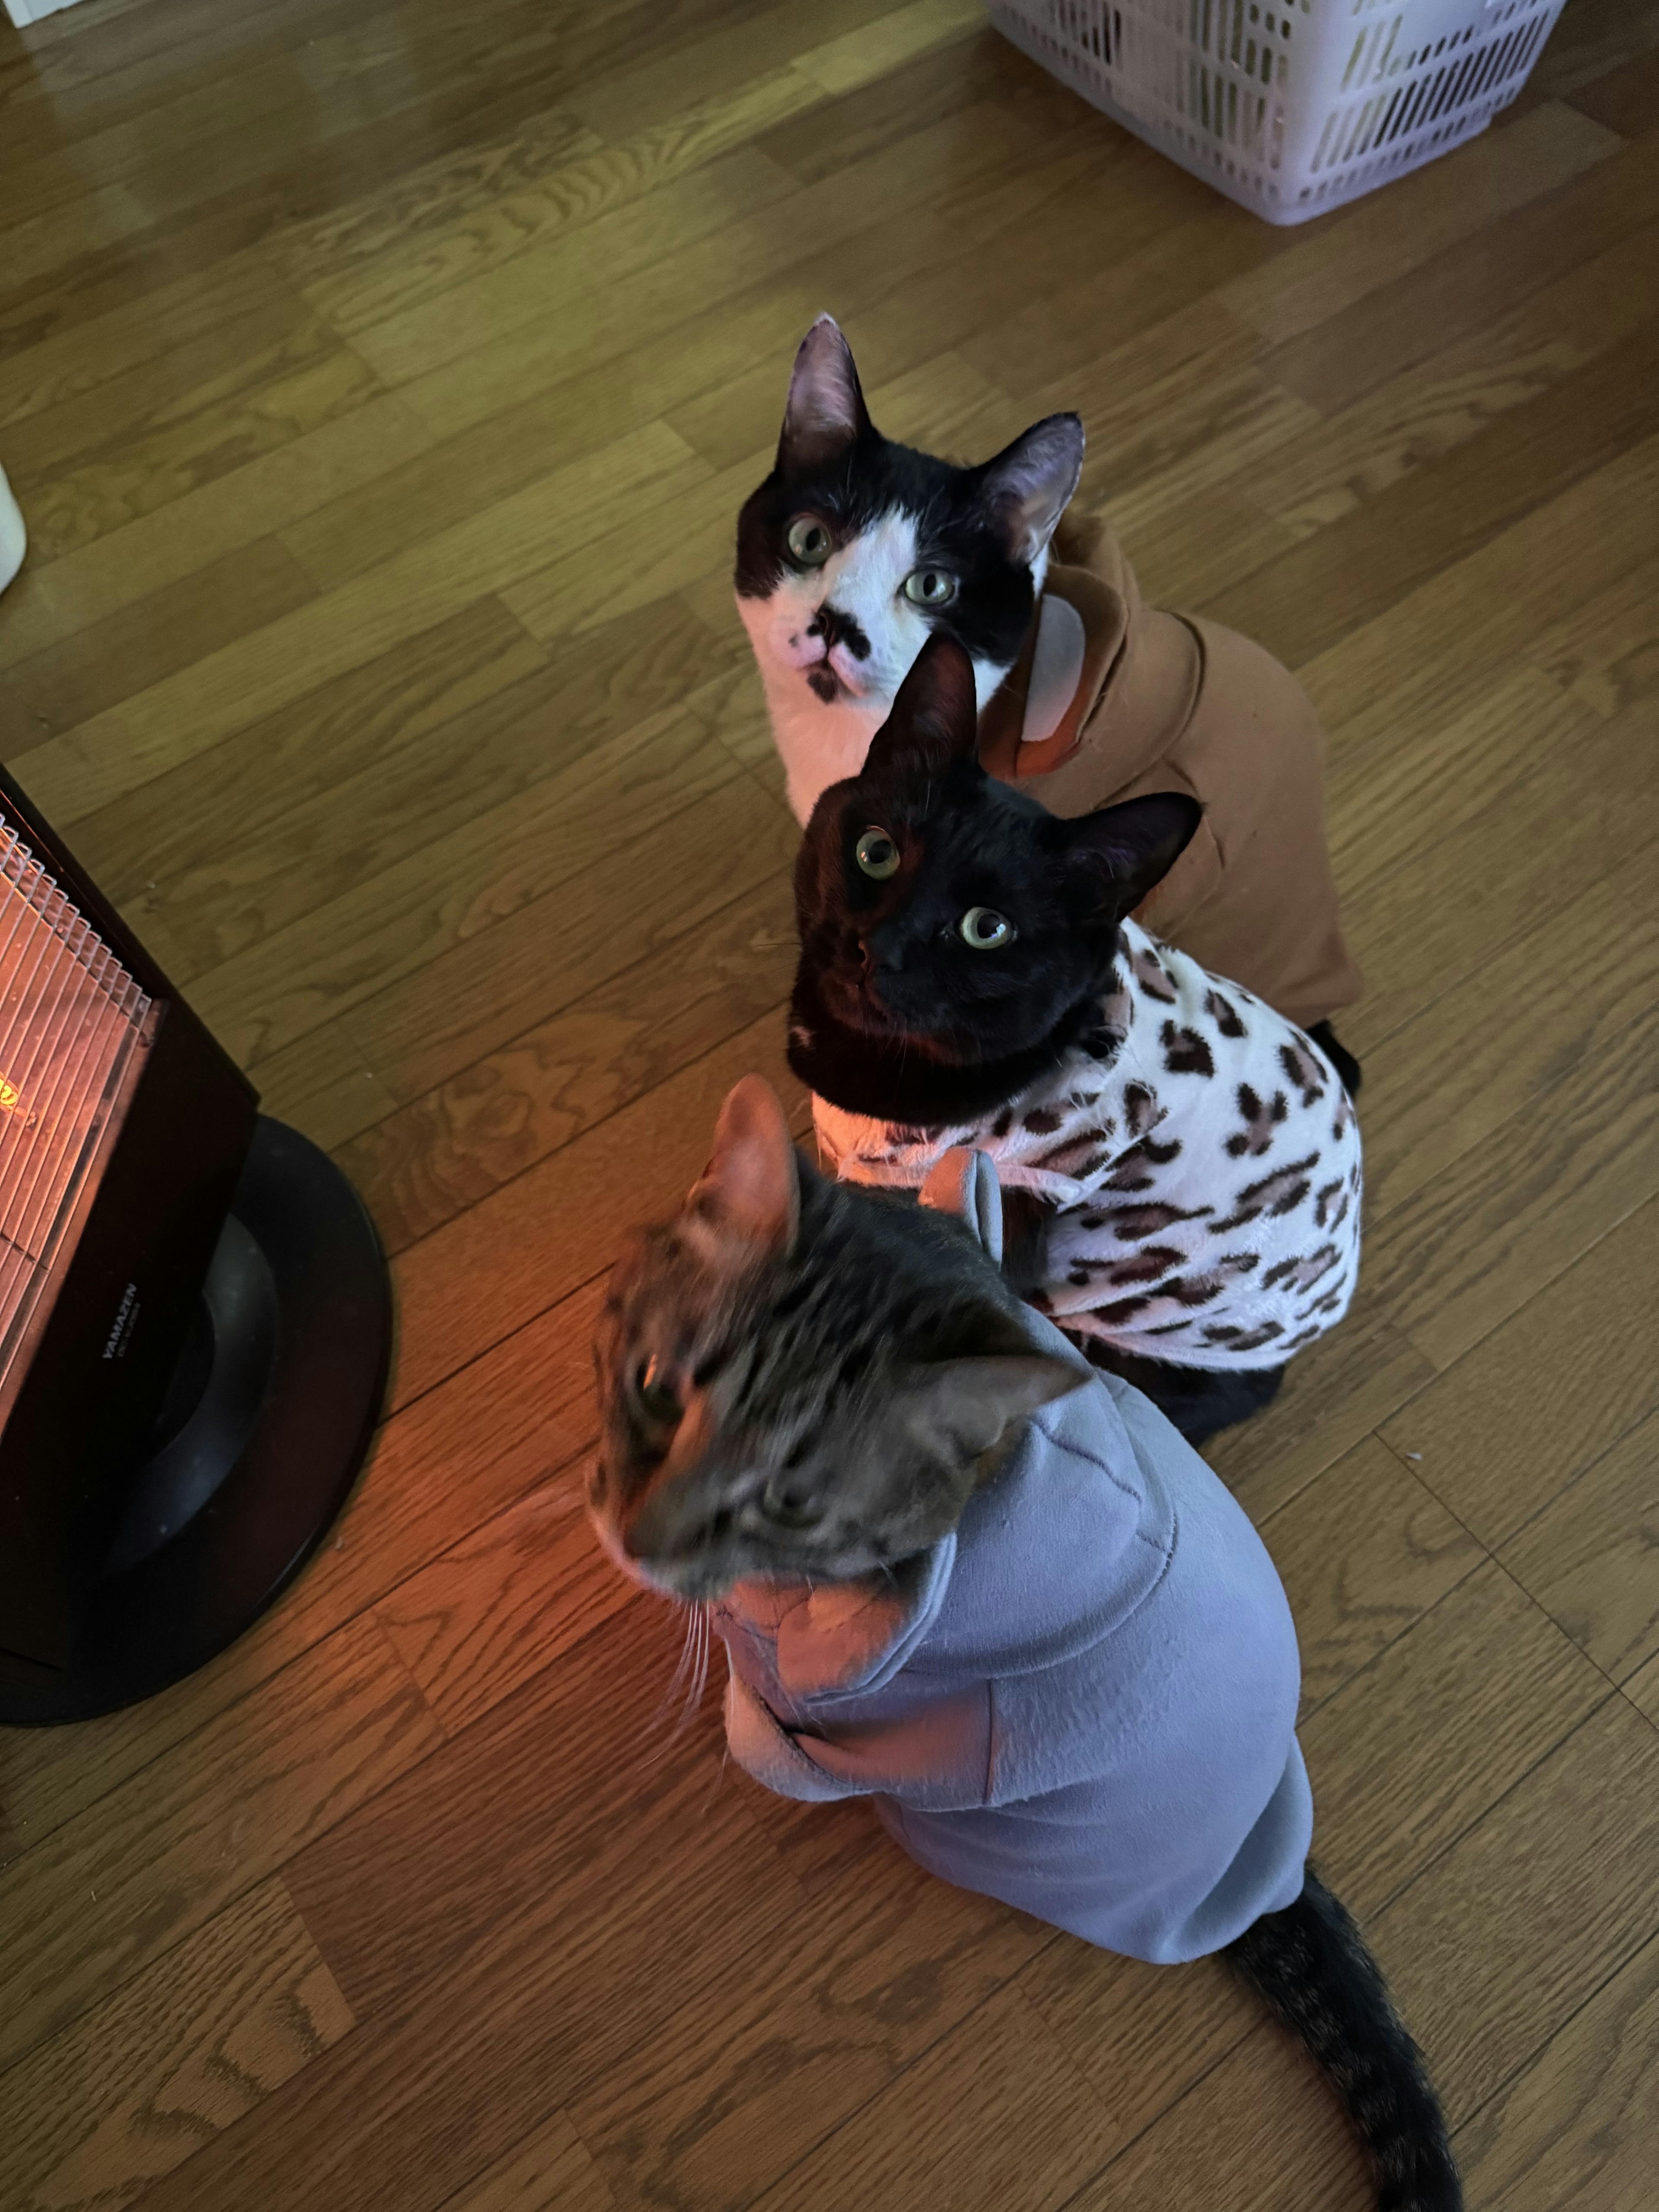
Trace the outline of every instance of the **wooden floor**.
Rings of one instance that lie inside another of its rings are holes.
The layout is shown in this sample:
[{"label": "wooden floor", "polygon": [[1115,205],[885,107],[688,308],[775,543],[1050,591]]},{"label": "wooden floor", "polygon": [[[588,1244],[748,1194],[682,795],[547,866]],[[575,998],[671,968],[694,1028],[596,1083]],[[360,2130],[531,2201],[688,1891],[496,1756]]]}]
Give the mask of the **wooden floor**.
[{"label": "wooden floor", "polygon": [[1301,670],[1332,730],[1331,834],[1369,997],[1342,1028],[1366,1062],[1370,1241],[1357,1309],[1217,1462],[1260,1522],[1297,1609],[1322,1859],[1364,1920],[1443,2082],[1475,2207],[1631,2212],[1659,2203],[1659,5],[1573,0],[1524,97],[1486,137],[1333,219],[1274,232],[1120,134],[1000,44],[969,0],[93,0],[0,46],[0,450],[33,533],[28,568],[0,603],[0,751],[282,1114],[330,1146],[368,1194],[394,1258],[402,1330],[389,1419],[338,1534],[275,1613],[216,1667],[138,1711],[73,1731],[0,1735],[0,2200],[9,2212],[512,2212],[886,2206],[921,2212],[1348,2212],[1369,2201],[1355,2155],[1317,2078],[1215,1969],[1133,1966],[921,1877],[854,1808],[791,1809],[722,1764],[714,1695],[682,1731],[658,1715],[678,1632],[596,1557],[580,1508],[594,1300],[620,1230],[684,1191],[731,1081],[781,1066],[794,837],[727,582],[734,509],[766,465],[793,345],[820,307],[842,318],[888,430],[979,456],[1054,407],[1086,417],[1089,497],[1109,503],[1149,590],[1249,629]]}]

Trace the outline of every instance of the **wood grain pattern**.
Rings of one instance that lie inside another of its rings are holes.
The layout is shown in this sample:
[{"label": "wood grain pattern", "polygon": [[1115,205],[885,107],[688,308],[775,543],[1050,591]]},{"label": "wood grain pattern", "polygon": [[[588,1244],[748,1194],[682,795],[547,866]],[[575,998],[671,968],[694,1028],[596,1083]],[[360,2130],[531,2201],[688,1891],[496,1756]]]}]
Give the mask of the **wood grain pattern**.
[{"label": "wood grain pattern", "polygon": [[1560,684],[1606,715],[1616,715],[1626,704],[1650,699],[1659,683],[1659,626],[1653,610],[1659,597],[1659,565],[1649,561],[1554,626],[1539,641],[1534,657]]},{"label": "wood grain pattern", "polygon": [[210,1667],[131,1711],[64,1731],[9,1732],[0,1737],[0,1795],[16,1846],[35,1843],[177,1745],[393,1589],[449,1544],[460,1540],[586,1450],[593,1432],[590,1345],[598,1298],[588,1290],[556,1306],[384,1425],[334,1538],[312,1561],[281,1608]]},{"label": "wood grain pattern", "polygon": [[[428,2212],[501,2160],[555,2106],[625,2059],[629,2044],[702,1990],[713,2003],[751,1944],[776,1942],[801,1905],[731,1794],[712,1794],[708,1730],[684,1744],[672,1772],[618,1765],[604,1713],[616,1697],[652,1698],[671,1651],[635,1607],[627,1637],[593,1639],[594,1668],[568,1668],[558,1707],[517,1705],[530,1725],[507,1760],[500,1733],[517,1715],[501,1707],[467,1735],[470,1787],[406,1802],[400,1847],[422,1887],[409,1899],[385,1893],[383,1844],[370,1840],[360,1862],[333,1856],[342,1878],[294,1876],[306,1916],[329,1956],[349,1942],[349,1979],[372,1991],[368,1970],[398,1972],[388,1943],[403,1941],[410,1964],[386,2002],[343,2043],[149,2194],[151,2205],[209,2208],[231,2198],[293,2212],[325,2195],[345,2212],[371,2212],[392,2192],[406,2212]],[[550,1744],[562,1747],[571,1793],[555,1813],[545,1788]],[[598,1819],[579,1852],[571,1847],[570,1817],[586,1802]],[[447,2021],[443,2067],[435,2074],[424,2063],[436,2016]],[[369,1919],[358,1886],[368,1878],[389,1910]],[[642,1862],[663,1869],[647,1890],[629,1875]],[[639,1809],[625,1825],[615,1818],[618,1790]],[[572,1726],[550,1735],[547,1722],[562,1711]],[[592,1750],[584,1760],[570,1757],[584,1738]]]},{"label": "wood grain pattern", "polygon": [[895,436],[982,459],[1048,409],[1084,413],[1086,501],[1111,513],[1152,597],[1237,623],[1296,663],[1330,730],[1330,837],[1369,994],[1339,1024],[1364,1060],[1369,1246],[1352,1312],[1211,1455],[1279,1559],[1299,1620],[1321,1857],[1367,1923],[1451,2100],[1473,2206],[1635,2212],[1650,2192],[1659,1678],[1650,1565],[1659,1247],[1651,1115],[1659,651],[1659,135],[1652,130],[1656,0],[1572,0],[1518,100],[1456,153],[1304,228],[1265,226],[1096,113],[991,30],[970,0],[88,0],[22,34],[0,24],[0,453],[29,511],[30,558],[0,600],[0,751],[282,1115],[337,1152],[393,1250],[401,1335],[392,1405],[340,1524],[276,1608],[213,1666],[143,1706],[68,1731],[0,1733],[0,2197],[155,2212],[533,2212],[864,2204],[1364,2209],[1371,2194],[1329,2092],[1228,1976],[1117,1960],[920,1875],[862,1804],[778,1800],[723,1763],[716,1698],[665,1701],[685,1624],[614,1575],[582,1525],[594,1317],[622,1235],[683,1194],[730,1081],[760,1067],[810,1127],[782,1054],[796,834],[730,585],[733,510],[769,464],[793,348],[824,307],[848,328],[876,419]]},{"label": "wood grain pattern", "polygon": [[1319,1705],[1403,1633],[1486,1556],[1479,1543],[1389,1449],[1372,1434],[1264,1522],[1261,1531],[1292,1604],[1302,1662],[1304,1715]]},{"label": "wood grain pattern", "polygon": [[1571,109],[1552,103],[1513,128],[1484,140],[1458,172],[1437,164],[1416,172],[1392,207],[1375,198],[1360,204],[1346,222],[1308,233],[1261,270],[1238,278],[1222,293],[1229,307],[1278,343],[1317,326],[1356,301],[1422,264],[1492,220],[1619,151],[1616,135],[1591,128]]},{"label": "wood grain pattern", "polygon": [[879,2201],[901,2186],[925,2212],[988,2212],[1018,2191],[1021,2202],[1041,2212],[1062,2206],[1116,2145],[1116,2131],[1094,2093],[1024,1996],[1015,1988],[992,1996],[974,2017],[971,2033],[948,2033],[920,2061],[836,2131],[819,2156],[786,2177],[755,2201],[766,2212]]},{"label": "wood grain pattern", "polygon": [[1079,2212],[1109,2212],[1126,2204],[1173,2212],[1200,2203],[1218,2212],[1251,2212],[1261,2203],[1261,2174],[1271,2169],[1284,2205],[1364,2206],[1375,2197],[1357,2148],[1328,2088],[1290,2038],[1260,2025],[1073,2200]]},{"label": "wood grain pattern", "polygon": [[619,2204],[699,2206],[748,2203],[781,2178],[1007,1982],[1022,1965],[1054,1940],[1050,1930],[987,1899],[950,1899],[884,1838],[884,1846],[819,1893],[806,1926],[755,1966],[732,2001],[719,2039],[705,2040],[683,2013],[633,2052],[625,2076],[602,2083],[574,2103],[572,2115]]},{"label": "wood grain pattern", "polygon": [[[982,103],[927,132],[923,155],[951,156],[949,182],[934,172],[933,204],[912,210],[897,232],[869,200],[832,222],[805,278],[793,263],[766,283],[744,283],[753,266],[728,258],[725,283],[699,268],[700,284],[648,269],[631,283],[653,335],[627,356],[627,382],[642,411],[673,406],[725,380],[736,360],[747,368],[770,349],[787,355],[826,284],[850,307],[876,308],[883,301],[929,351],[977,321],[962,298],[962,269],[1018,237],[1024,247],[1033,225],[1063,204],[1071,219],[1079,194],[1111,167],[1111,153],[1071,128],[1039,133],[1002,103]],[[629,285],[616,287],[618,321],[580,334],[555,315],[540,314],[401,387],[433,429],[449,434],[555,387],[578,406],[595,386],[616,384],[615,350],[628,324]],[[1024,300],[1066,258],[1060,241],[1038,230],[1034,268],[1024,254],[996,281]],[[989,134],[999,152],[992,171],[969,156]],[[804,200],[786,202],[782,223],[804,217]],[[880,230],[884,251],[872,256],[871,231]],[[884,154],[890,167],[905,149],[900,142]],[[886,182],[890,195],[902,191],[902,174]]]},{"label": "wood grain pattern", "polygon": [[1388,1422],[1380,1432],[1394,1450],[1419,1464],[1422,1479],[1490,1548],[1501,1543],[1659,1401],[1659,1379],[1640,1348],[1651,1346],[1659,1319],[1659,1206],[1649,1200],[1553,1282],[1548,1297],[1530,1303]]},{"label": "wood grain pattern", "polygon": [[558,471],[514,496],[509,514],[458,525],[365,578],[349,583],[40,748],[35,771],[43,804],[70,823],[271,712],[466,607],[564,544],[580,543],[611,501],[629,485],[702,474],[703,466],[664,427],[656,426]]},{"label": "wood grain pattern", "polygon": [[0,2105],[9,2118],[0,2137],[0,2184],[20,2212],[76,2212],[81,2208],[123,2206],[352,2030],[353,2016],[281,1882],[274,1878],[246,1893],[89,2015],[52,2038],[0,2081]]},{"label": "wood grain pattern", "polygon": [[1552,490],[1566,488],[1655,429],[1659,415],[1634,392],[1650,375],[1659,332],[1650,324],[1536,400],[1498,419],[1486,435],[1455,448],[1432,473],[1409,475],[1213,604],[1217,618],[1260,636],[1293,665],[1315,657],[1351,628],[1431,578]]},{"label": "wood grain pattern", "polygon": [[[1659,1007],[1646,1011],[1583,1063],[1563,1094],[1547,1093],[1512,1117],[1492,1146],[1462,1155],[1431,1185],[1387,1215],[1370,1243],[1371,1279],[1396,1327],[1443,1371],[1488,1331],[1516,1311],[1650,1194],[1659,1182],[1659,1135],[1655,1102],[1640,1095],[1638,1070],[1650,1066],[1659,1032]],[[1455,1215],[1462,1224],[1453,1247],[1444,1226]]]},{"label": "wood grain pattern", "polygon": [[56,735],[283,615],[315,595],[315,587],[278,541],[267,537],[233,550],[207,571],[198,569],[13,666],[6,680],[0,735],[8,759],[17,759]]},{"label": "wood grain pattern", "polygon": [[1507,1569],[1611,1679],[1622,1682],[1659,1651],[1659,1593],[1651,1564],[1659,1542],[1659,1423],[1651,1416],[1628,1434],[1512,1539],[1499,1555]]},{"label": "wood grain pattern", "polygon": [[1321,1861],[1333,1885],[1364,1922],[1511,1790],[1608,1697],[1607,1681],[1497,1565],[1488,1560],[1469,1575],[1314,1716],[1301,1731],[1316,1794]]},{"label": "wood grain pattern", "polygon": [[506,2154],[476,2182],[467,2185],[444,2207],[444,2212],[610,2212],[615,2201],[568,2118],[561,2112],[534,2130],[529,2141]]},{"label": "wood grain pattern", "polygon": [[453,1734],[484,1712],[631,1601],[635,1593],[594,1544],[586,1516],[583,1467],[537,1490],[409,1578],[376,1607],[376,1618],[447,1730]]},{"label": "wood grain pattern", "polygon": [[1650,1661],[1623,1686],[1624,1693],[1637,1710],[1644,1714],[1659,1729],[1659,1663]]},{"label": "wood grain pattern", "polygon": [[[436,1753],[422,1771],[356,1810],[294,1859],[286,1877],[299,1907],[333,1962],[343,1989],[362,2017],[383,2013],[392,1996],[457,1969],[483,1946],[516,1929],[551,1930],[568,1909],[561,1892],[588,1892],[638,1841],[635,1822],[618,1820],[625,1805],[635,1814],[641,1774],[651,1778],[649,1825],[667,1831],[700,1805],[720,1833],[735,1839],[750,1827],[742,1801],[714,1788],[701,1753],[713,1739],[713,1712],[699,1711],[683,1730],[672,1710],[647,1725],[681,1644],[684,1626],[672,1608],[630,1592],[630,1611],[596,1624],[565,1664],[544,1670]],[[605,1699],[593,1694],[603,1680],[615,1695],[643,1698],[635,1737],[618,1755]],[[392,1851],[407,1862],[404,1879],[368,1909],[362,1879]],[[554,1753],[574,1786],[550,1803],[538,1779]],[[763,1852],[750,1869],[758,1888],[789,1894]],[[580,1936],[579,1947],[597,1956],[598,1929]],[[685,1869],[688,1880],[708,1872],[694,1853]],[[667,1989],[660,1992],[665,2011],[679,2000]],[[618,1896],[614,1909],[631,1912],[634,1905]]]},{"label": "wood grain pattern", "polygon": [[1262,2024],[1257,2000],[1218,1963],[1208,1960],[1175,1972],[1103,1951],[1062,1935],[1047,1945],[1019,1972],[1018,1984],[1097,2092],[1125,2144],[1139,2136]]},{"label": "wood grain pattern", "polygon": [[1652,494],[1659,484],[1659,439],[1650,439],[1533,511],[1310,660],[1300,672],[1332,733],[1334,750],[1428,716],[1445,720],[1468,708],[1555,623],[1601,592],[1654,553],[1659,539]]},{"label": "wood grain pattern", "polygon": [[1271,1407],[1247,1425],[1215,1438],[1207,1456],[1259,1523],[1364,1438],[1434,1378],[1435,1368],[1391,1321],[1364,1275],[1343,1328],[1322,1340],[1293,1364]]},{"label": "wood grain pattern", "polygon": [[1334,413],[1459,339],[1480,331],[1583,263],[1586,238],[1608,246],[1659,216],[1659,168],[1638,154],[1623,148],[1564,185],[1491,220],[1428,264],[1370,290],[1264,356],[1268,374],[1327,414]]},{"label": "wood grain pattern", "polygon": [[[744,777],[719,733],[732,695],[732,678],[716,676],[684,702],[563,761],[521,794],[506,798],[404,854],[368,882],[362,880],[211,969],[191,995],[243,1064],[252,1066],[326,1020],[383,997],[389,986],[507,925],[602,866],[611,881],[616,857],[646,845],[649,830],[712,808],[731,826],[744,820]],[[585,947],[581,893],[574,890],[562,937],[574,964]],[[753,840],[767,873],[777,860]],[[546,908],[533,917],[543,945]],[[765,800],[750,810],[770,819]]]},{"label": "wood grain pattern", "polygon": [[1532,1771],[1448,1855],[1384,1915],[1375,1929],[1378,1956],[1436,2058],[1437,2080],[1454,2126],[1500,2087],[1543,2037],[1566,2024],[1613,1972],[1652,1940],[1659,1914],[1650,1876],[1659,1804],[1659,1737],[1614,1695]]},{"label": "wood grain pattern", "polygon": [[371,1622],[282,1674],[264,1692],[228,1710],[155,1770],[144,1771],[7,1866],[3,1957],[9,2001],[0,2033],[0,2059],[9,2062],[74,2020],[292,1854],[307,1837],[423,1756],[439,1738],[435,1724],[380,1633]]},{"label": "wood grain pattern", "polygon": [[[784,1059],[781,1022],[772,1013],[729,1038],[642,1099],[612,1116],[409,1249],[397,1267],[402,1335],[393,1399],[404,1403],[610,1262],[622,1233],[638,1222],[665,1215],[679,1204],[707,1160],[708,1134],[723,1097],[744,1073],[760,1070],[790,1105],[804,1095]],[[619,1215],[617,1193],[626,1193],[627,1213]]]},{"label": "wood grain pattern", "polygon": [[285,523],[368,481],[431,444],[431,435],[404,404],[390,398],[369,403],[349,416],[299,438],[48,564],[32,558],[9,592],[5,622],[0,624],[0,666],[33,654],[139,601],[166,583],[196,575],[218,559],[277,531]]},{"label": "wood grain pattern", "polygon": [[1592,2202],[1609,2212],[1638,2212],[1651,2187],[1646,2157],[1659,2123],[1659,2085],[1655,2062],[1659,2045],[1659,1945],[1651,1941],[1602,1985],[1536,2060],[1504,2086],[1457,2134],[1455,2147],[1473,2200],[1498,2212],[1540,2212]]},{"label": "wood grain pattern", "polygon": [[1589,261],[1582,261],[1501,319],[1397,374],[1324,422],[1253,487],[1261,503],[1299,535],[1311,534],[1468,442],[1510,410],[1526,407],[1653,316],[1659,305],[1659,286],[1651,276],[1659,235],[1650,223]]},{"label": "wood grain pattern", "polygon": [[[1481,969],[1433,1001],[1393,1036],[1369,1076],[1365,1168],[1367,1199],[1375,1218],[1424,1188],[1435,1176],[1540,1097],[1572,1082],[1583,1063],[1640,1018],[1659,992],[1659,889],[1650,854],[1644,849],[1592,883],[1569,905],[1511,943]],[[1528,1018],[1519,1034],[1491,1021],[1492,1008],[1525,1001]]]},{"label": "wood grain pattern", "polygon": [[647,1094],[708,1048],[781,1007],[791,987],[797,951],[789,878],[780,872],[708,916],[694,915],[684,937],[669,936],[642,961],[385,1119],[341,1150],[341,1160],[370,1202],[389,1251],[404,1249],[621,1108]]},{"label": "wood grain pattern", "polygon": [[1332,855],[1345,898],[1352,901],[1395,869],[1419,860],[1441,842],[1504,802],[1555,753],[1563,762],[1595,726],[1590,709],[1564,699],[1561,686],[1537,669],[1523,666],[1489,689],[1467,713],[1413,723],[1342,749],[1332,768],[1328,787],[1328,821]]},{"label": "wood grain pattern", "polygon": [[[1648,842],[1640,827],[1652,799],[1656,773],[1650,749],[1638,742],[1644,719],[1638,708],[1629,720],[1580,728],[1577,744],[1547,750],[1500,804],[1492,804],[1358,892],[1348,905],[1350,939],[1369,980],[1366,997],[1345,1021],[1355,1050],[1363,1053],[1504,946],[1596,872],[1613,868]],[[1468,896],[1478,848],[1483,860],[1478,895]]]}]

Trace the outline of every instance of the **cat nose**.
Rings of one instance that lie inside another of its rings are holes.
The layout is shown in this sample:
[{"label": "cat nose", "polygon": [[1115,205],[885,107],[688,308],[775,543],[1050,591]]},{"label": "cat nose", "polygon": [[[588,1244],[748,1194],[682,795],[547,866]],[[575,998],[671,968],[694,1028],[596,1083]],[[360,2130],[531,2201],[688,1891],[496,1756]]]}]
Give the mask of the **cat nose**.
[{"label": "cat nose", "polygon": [[807,634],[823,638],[828,651],[841,644],[857,659],[868,659],[872,649],[868,640],[855,618],[825,603],[819,608]]}]

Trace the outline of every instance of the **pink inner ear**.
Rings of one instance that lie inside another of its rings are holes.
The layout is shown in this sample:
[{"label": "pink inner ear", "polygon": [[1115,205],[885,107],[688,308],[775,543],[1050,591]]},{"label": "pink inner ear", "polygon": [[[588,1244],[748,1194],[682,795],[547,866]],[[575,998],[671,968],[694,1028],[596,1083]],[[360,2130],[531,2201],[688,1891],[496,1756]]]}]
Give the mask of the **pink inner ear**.
[{"label": "pink inner ear", "polygon": [[805,442],[834,444],[857,434],[863,410],[852,352],[833,319],[824,315],[811,327],[798,350],[786,406],[783,437]]},{"label": "pink inner ear", "polygon": [[692,1195],[693,1205],[713,1213],[723,1226],[758,1244],[786,1252],[793,1243],[799,1221],[799,1184],[793,1140],[780,1101],[762,1078],[744,1078],[726,1098],[716,1131],[713,1159]]}]

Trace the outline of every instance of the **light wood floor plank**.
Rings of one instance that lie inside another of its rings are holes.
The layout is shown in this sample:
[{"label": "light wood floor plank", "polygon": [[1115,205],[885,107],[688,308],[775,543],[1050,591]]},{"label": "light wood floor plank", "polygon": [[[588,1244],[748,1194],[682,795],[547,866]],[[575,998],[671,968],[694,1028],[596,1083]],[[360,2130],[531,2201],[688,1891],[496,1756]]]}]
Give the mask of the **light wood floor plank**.
[{"label": "light wood floor plank", "polygon": [[1651,1942],[1611,1977],[1524,2069],[1502,2087],[1460,2130],[1455,2144],[1473,2201],[1498,2212],[1565,2212],[1569,2206],[1594,2203],[1609,2212],[1638,2212],[1651,2186],[1649,2160],[1659,2117],[1659,1942]]},{"label": "light wood floor plank", "polygon": [[1659,1737],[1615,1694],[1523,1779],[1459,1844],[1397,1900],[1376,1927],[1378,1955],[1429,2048],[1437,2051],[1437,2075],[1454,2125],[1484,2102],[1582,2008],[1613,1972],[1652,1941],[1659,1917],[1650,1877],[1659,1810]]},{"label": "light wood floor plank", "polygon": [[1623,1682],[1659,1652],[1659,1590],[1651,1565],[1659,1532],[1659,1423],[1650,1415],[1526,1525],[1499,1554],[1506,1568],[1612,1680]]},{"label": "light wood floor plank", "polygon": [[1316,1850],[1328,1879],[1364,1923],[1434,1863],[1607,1699],[1610,1686],[1500,1566],[1489,1559],[1468,1576],[1315,1713],[1301,1731],[1317,1803]]},{"label": "light wood floor plank", "polygon": [[0,2181],[18,2206],[123,2206],[347,2034],[354,2018],[279,1879],[254,1887],[162,1957],[107,2002],[55,2036],[0,2081],[0,2105],[9,2121],[0,2142]]},{"label": "light wood floor plank", "polygon": [[1380,1432],[1395,1450],[1419,1464],[1424,1480],[1490,1548],[1498,1546],[1659,1401],[1659,1375],[1641,1348],[1651,1346],[1659,1320],[1659,1206],[1649,1200],[1551,1283],[1547,1296],[1528,1303],[1385,1425]]},{"label": "light wood floor plank", "polygon": [[1116,2146],[1116,2131],[1097,2098],[1022,1992],[1014,1988],[990,1998],[966,2028],[950,2034],[836,2131],[822,2148],[755,2201],[763,2212],[800,2211],[883,2199],[900,2187],[922,2212],[990,2212],[1016,2191],[1034,2212],[1057,2212]]},{"label": "light wood floor plank", "polygon": [[428,1753],[440,1738],[436,1724],[380,1631],[368,1622],[325,1652],[279,1675],[272,1690],[232,1707],[204,1730],[34,1846],[7,1869],[3,1958],[9,2002],[0,2031],[0,2061],[13,2062],[108,1996],[301,1845]]}]

